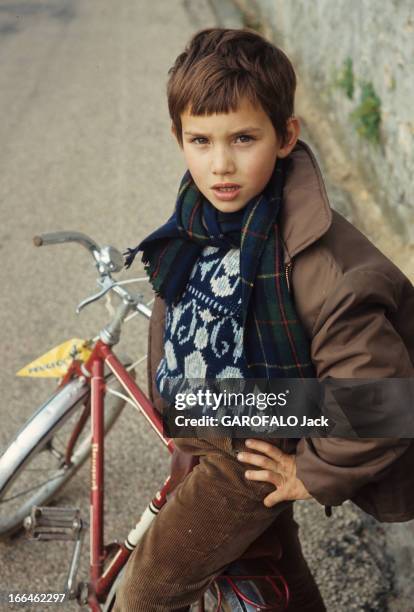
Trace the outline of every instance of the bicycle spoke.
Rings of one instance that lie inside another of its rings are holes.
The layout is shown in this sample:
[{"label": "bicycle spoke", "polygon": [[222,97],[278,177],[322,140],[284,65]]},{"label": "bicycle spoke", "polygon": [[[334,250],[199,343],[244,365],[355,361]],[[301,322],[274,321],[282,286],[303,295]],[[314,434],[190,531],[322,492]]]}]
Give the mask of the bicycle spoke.
[{"label": "bicycle spoke", "polygon": [[0,505],[7,502],[11,501],[37,489],[46,484],[60,478],[61,474],[58,475],[53,477],[46,480],[15,495],[10,497],[6,498],[0,500]]},{"label": "bicycle spoke", "polygon": [[46,472],[49,470],[46,468],[26,468],[25,471],[28,472]]}]

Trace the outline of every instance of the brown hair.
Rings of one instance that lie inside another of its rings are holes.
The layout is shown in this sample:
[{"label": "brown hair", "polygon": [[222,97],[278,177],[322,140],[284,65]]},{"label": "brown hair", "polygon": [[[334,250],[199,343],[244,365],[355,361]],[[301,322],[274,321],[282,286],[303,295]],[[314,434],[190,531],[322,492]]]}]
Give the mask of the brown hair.
[{"label": "brown hair", "polygon": [[296,76],[291,62],[282,51],[255,32],[246,28],[242,29],[209,28],[200,31],[195,34],[168,72],[167,92],[169,112],[178,141],[182,145],[181,114],[188,109],[193,115],[209,115],[215,113],[226,113],[237,110],[241,97],[246,96],[255,107],[260,104],[269,117],[282,144],[286,143],[287,133],[286,122],[294,112],[294,97],[296,86]]}]

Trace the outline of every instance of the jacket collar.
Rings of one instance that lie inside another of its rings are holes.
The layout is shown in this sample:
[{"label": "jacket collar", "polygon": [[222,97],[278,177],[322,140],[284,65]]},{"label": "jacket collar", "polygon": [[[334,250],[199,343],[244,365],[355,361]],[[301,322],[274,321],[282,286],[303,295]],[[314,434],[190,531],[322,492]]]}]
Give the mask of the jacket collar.
[{"label": "jacket collar", "polygon": [[291,258],[320,238],[330,227],[332,220],[332,210],[330,206],[321,172],[314,155],[309,146],[299,138],[289,157],[292,161],[286,180],[283,195],[283,206],[281,212],[281,231],[285,249],[285,263],[289,262]]}]

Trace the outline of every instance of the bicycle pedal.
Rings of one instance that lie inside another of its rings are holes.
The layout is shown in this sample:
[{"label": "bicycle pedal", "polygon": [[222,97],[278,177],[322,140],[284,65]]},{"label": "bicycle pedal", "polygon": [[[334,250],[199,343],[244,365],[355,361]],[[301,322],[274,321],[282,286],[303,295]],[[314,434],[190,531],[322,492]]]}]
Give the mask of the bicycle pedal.
[{"label": "bicycle pedal", "polygon": [[45,507],[33,506],[30,515],[25,518],[24,523],[28,538],[36,540],[79,540],[82,529],[86,526],[81,518],[79,509],[71,507]]}]

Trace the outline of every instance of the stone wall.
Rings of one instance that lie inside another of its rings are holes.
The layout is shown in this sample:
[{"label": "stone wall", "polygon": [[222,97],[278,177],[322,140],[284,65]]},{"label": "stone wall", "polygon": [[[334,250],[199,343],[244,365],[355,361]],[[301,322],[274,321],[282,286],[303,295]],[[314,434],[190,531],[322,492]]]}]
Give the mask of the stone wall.
[{"label": "stone wall", "polygon": [[414,4],[409,0],[390,0],[386,3],[379,0],[235,0],[236,4],[247,14],[246,25],[260,28],[288,53],[307,89],[313,91],[323,112],[328,114],[335,131],[351,160],[360,167],[367,181],[373,188],[379,203],[392,227],[409,244],[414,244],[414,77]]}]

